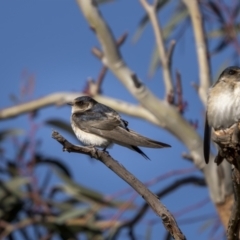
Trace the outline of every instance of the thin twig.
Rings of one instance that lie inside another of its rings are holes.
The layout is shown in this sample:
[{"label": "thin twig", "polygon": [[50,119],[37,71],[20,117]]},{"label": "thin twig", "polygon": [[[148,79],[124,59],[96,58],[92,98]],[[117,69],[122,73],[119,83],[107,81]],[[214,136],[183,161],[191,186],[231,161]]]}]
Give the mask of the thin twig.
[{"label": "thin twig", "polygon": [[[101,93],[101,86],[104,79],[108,70],[108,67],[105,65],[103,65],[100,71],[98,78],[97,78],[96,82],[91,82],[88,84],[94,84],[95,86],[95,92],[90,92],[91,95],[94,96],[97,94]],[[128,35],[129,34],[125,32],[117,41],[117,47],[119,47],[124,44],[125,41]],[[101,60],[104,55],[100,50],[95,47],[95,48],[92,49],[92,53],[99,58],[100,58]],[[89,89],[88,87],[87,90],[91,90],[89,85]]]},{"label": "thin twig", "polygon": [[185,110],[185,106],[186,107],[183,101],[183,93],[182,89],[181,76],[179,72],[177,70],[176,72],[176,88],[177,102],[176,104],[181,115],[182,114],[183,114]]},{"label": "thin twig", "polygon": [[156,40],[158,50],[160,59],[162,65],[163,73],[163,79],[165,84],[166,92],[166,99],[169,99],[168,95],[173,93],[173,83],[170,70],[171,68],[170,63],[171,65],[171,59],[168,58],[171,57],[174,46],[174,44],[171,45],[170,52],[167,53],[165,48],[163,35],[161,26],[159,21],[158,21],[156,8],[157,4],[157,0],[152,5],[147,2],[147,0],[140,0],[140,2],[144,8],[147,13],[152,24]]},{"label": "thin twig", "polygon": [[162,218],[163,223],[165,227],[171,234],[174,239],[185,239],[185,237],[182,233],[177,224],[173,216],[160,201],[157,196],[147,189],[145,185],[141,182],[133,175],[129,172],[120,164],[115,160],[107,153],[92,147],[82,147],[73,145],[64,138],[57,132],[53,130],[52,137],[56,140],[63,146],[63,150],[70,152],[82,153],[94,158],[100,161],[104,164],[110,169],[114,172],[131,186],[143,197],[156,214]]}]

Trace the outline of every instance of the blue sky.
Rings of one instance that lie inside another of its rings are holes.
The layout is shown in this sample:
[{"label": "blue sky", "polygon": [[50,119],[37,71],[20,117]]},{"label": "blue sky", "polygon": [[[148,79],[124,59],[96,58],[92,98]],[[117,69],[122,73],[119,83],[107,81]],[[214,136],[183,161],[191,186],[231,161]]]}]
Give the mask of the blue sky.
[{"label": "blue sky", "polygon": [[[100,46],[94,34],[89,28],[76,3],[72,0],[32,1],[28,0],[22,1],[0,1],[0,27],[1,31],[0,50],[0,73],[1,85],[0,92],[1,96],[0,109],[13,105],[10,95],[15,95],[17,99],[21,99],[20,88],[26,81],[25,74],[33,75],[35,80],[34,90],[32,95],[20,101],[26,101],[44,96],[51,93],[63,91],[81,92],[86,84],[86,79],[90,77],[96,78],[102,66],[99,60],[94,57],[90,51],[93,46]],[[119,37],[125,32],[129,33],[126,43],[121,47],[122,55],[128,65],[159,98],[164,98],[164,89],[161,72],[157,71],[153,78],[148,79],[148,67],[155,44],[151,26],[148,25],[141,39],[136,43],[132,42],[133,35],[144,12],[138,1],[116,1],[101,6],[102,13],[112,29],[115,37]],[[176,138],[165,131],[144,121],[122,115],[129,123],[131,128],[151,138],[171,144],[173,148],[160,150],[142,149],[152,160],[148,162],[134,152],[117,146],[109,150],[110,154],[142,181],[147,181],[172,170],[190,168],[192,164],[181,158],[181,153],[188,151]],[[44,155],[59,158],[68,165],[77,182],[102,192],[107,195],[111,195],[127,187],[127,184],[99,162],[82,155],[63,153],[60,145],[51,138],[51,127],[45,125],[36,132],[36,139],[42,139],[42,143],[38,150]],[[198,71],[193,34],[189,27],[183,40],[178,40],[173,57],[173,72],[180,71],[182,79],[184,98],[188,103],[188,109],[185,114],[186,118],[199,121],[198,131],[202,135],[203,128],[204,108],[196,97],[196,93],[190,82],[198,82]],[[185,186],[162,200],[168,209],[174,213],[209,197],[206,189],[190,186]],[[104,95],[131,102],[137,104],[137,102],[115,77],[109,71],[102,87]],[[60,118],[69,122],[70,110],[68,106],[63,107],[50,107],[40,110],[35,121],[38,125],[49,119]],[[23,115],[14,119],[2,121],[0,129],[9,128],[17,128],[24,129],[28,134],[30,124],[28,115]],[[200,223],[188,225],[179,225],[189,239],[207,239],[209,231],[202,233]],[[181,218],[197,216],[206,213],[215,215],[215,210],[210,200],[200,211],[194,211]],[[163,234],[161,220],[155,225],[152,239],[159,239]],[[172,177],[153,186],[151,190],[160,190],[179,177]],[[167,22],[171,13],[171,5],[163,10],[160,19],[163,25]],[[212,63],[214,77],[222,62],[216,56]],[[13,145],[10,138],[4,145],[7,150],[7,156],[11,159]],[[143,224],[157,217],[151,211],[143,220]],[[64,132],[61,133],[74,143],[78,143],[77,139]],[[137,229],[139,236],[144,236],[146,228],[142,227]],[[230,62],[228,53],[224,51],[225,63]],[[37,174],[41,175],[44,169],[39,169]],[[140,196],[137,203],[142,203]],[[200,176],[201,172],[194,174]],[[59,180],[54,177],[56,182]]]}]

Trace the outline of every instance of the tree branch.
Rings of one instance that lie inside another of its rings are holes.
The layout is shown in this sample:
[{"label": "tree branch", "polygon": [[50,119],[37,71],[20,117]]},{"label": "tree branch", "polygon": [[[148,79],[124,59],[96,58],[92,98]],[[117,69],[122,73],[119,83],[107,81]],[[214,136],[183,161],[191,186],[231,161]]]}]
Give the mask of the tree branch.
[{"label": "tree branch", "polygon": [[[180,179],[175,181],[168,186],[161,190],[157,192],[157,196],[160,198],[164,197],[171,193],[180,187],[186,186],[188,184],[193,184],[198,186],[205,187],[206,185],[206,183],[204,179],[199,177],[191,176],[187,176],[189,177],[184,177]],[[116,237],[120,232],[123,228],[133,228],[136,224],[136,223],[140,221],[147,211],[149,207],[147,203],[144,203],[140,208],[138,212],[132,218],[132,219],[124,223],[119,226],[111,237],[114,237],[116,240]]]},{"label": "tree branch", "polygon": [[145,187],[145,185],[129,172],[120,164],[109,155],[105,152],[92,147],[82,147],[73,145],[64,138],[57,132],[53,130],[52,137],[60,143],[63,147],[63,151],[82,153],[87,155],[100,161],[104,164],[132,187],[143,197],[156,214],[162,218],[163,223],[165,227],[170,233],[174,239],[185,239],[185,237],[182,233],[177,224],[173,216],[172,215],[159,200],[158,197]]},{"label": "tree branch", "polygon": [[199,7],[199,4],[197,0],[183,0],[184,3],[187,7],[190,14],[191,19],[193,27],[195,37],[197,56],[198,56],[199,72],[200,86],[199,84],[198,92],[201,100],[204,105],[205,107],[207,103],[207,96],[208,90],[210,86],[210,78],[211,80],[210,72],[207,45],[204,30],[202,18]]},{"label": "tree branch", "polygon": [[[39,110],[39,109],[54,105],[59,106],[65,105],[67,103],[80,96],[85,95],[82,93],[62,92],[50,94],[41,98],[37,99],[24,103],[19,104],[11,107],[5,108],[0,110],[0,120],[8,119],[9,118],[16,117],[19,115],[24,114],[28,112]],[[141,106],[128,103],[121,100],[111,98],[100,95],[97,95],[93,97],[98,101],[112,108],[117,111],[127,115],[144,119],[158,126],[162,126],[161,122],[157,120],[157,118],[147,110]]]},{"label": "tree branch", "polygon": [[173,94],[173,83],[171,75],[171,57],[173,49],[173,48],[175,44],[171,44],[170,52],[168,55],[165,49],[164,41],[161,26],[157,18],[156,9],[157,4],[155,3],[151,5],[146,1],[148,0],[140,0],[140,2],[147,13],[152,24],[155,36],[160,60],[162,65],[163,73],[163,79],[165,84],[166,92],[166,98],[167,100],[168,96]]},{"label": "tree branch", "polygon": [[218,165],[227,161],[229,163],[233,166],[232,179],[235,198],[235,201],[233,206],[231,215],[229,220],[227,232],[227,240],[239,240],[240,214],[240,166],[239,162],[240,156],[240,123],[235,123],[230,127],[226,129],[213,131],[212,135],[212,139],[218,146],[218,153],[215,159],[215,161]]}]

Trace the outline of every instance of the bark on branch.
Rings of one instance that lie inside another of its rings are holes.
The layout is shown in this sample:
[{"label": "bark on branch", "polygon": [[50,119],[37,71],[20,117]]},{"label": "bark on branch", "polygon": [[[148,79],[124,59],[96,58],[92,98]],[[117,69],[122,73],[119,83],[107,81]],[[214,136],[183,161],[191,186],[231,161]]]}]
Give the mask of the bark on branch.
[{"label": "bark on branch", "polygon": [[210,82],[211,78],[210,73],[210,66],[208,57],[207,46],[203,22],[199,7],[199,1],[195,0],[183,0],[184,3],[188,9],[191,19],[193,27],[194,35],[195,35],[196,49],[198,58],[199,70],[199,76],[200,84],[198,90],[199,95],[201,100],[204,105],[205,107],[207,103],[207,96],[208,90],[210,86]]},{"label": "bark on branch", "polygon": [[[53,106],[62,106],[76,98],[85,94],[81,93],[65,92],[58,92],[60,93],[55,93],[47,95],[41,98],[30,101],[2,109],[0,111],[0,120],[4,120],[10,118],[16,117],[22,114],[24,114],[32,111],[36,111],[46,107]],[[162,126],[155,116],[142,106],[128,103],[121,100],[111,98],[101,95],[97,95],[93,97],[98,101],[110,107],[117,111],[130,116],[141,118],[159,126]]]},{"label": "bark on branch", "polygon": [[166,100],[169,96],[173,95],[173,83],[171,75],[171,58],[172,52],[174,45],[172,45],[171,49],[170,54],[167,53],[165,48],[162,30],[160,23],[158,20],[157,15],[157,8],[156,10],[157,5],[156,3],[151,5],[146,1],[148,0],[140,0],[141,3],[148,15],[153,27],[157,45],[157,47],[160,59],[162,65],[163,75],[163,80],[165,84],[166,92]]},{"label": "bark on branch", "polygon": [[213,141],[217,143],[219,150],[217,155],[214,161],[219,165],[224,161],[228,161],[233,167],[232,177],[233,187],[235,195],[235,201],[233,205],[231,216],[229,220],[227,232],[227,240],[239,240],[240,218],[240,123],[236,123],[229,128],[223,130],[213,131],[212,137]]},{"label": "bark on branch", "polygon": [[160,201],[156,195],[151,192],[148,188],[133,175],[129,172],[120,164],[110,156],[107,152],[101,151],[95,148],[91,147],[82,147],[73,145],[64,138],[57,132],[53,130],[52,137],[60,143],[63,147],[63,151],[73,152],[85,154],[100,161],[104,164],[132,187],[142,196],[157,215],[160,216],[165,227],[169,232],[175,240],[176,239],[181,240],[186,239],[185,237],[179,228],[173,216]]}]

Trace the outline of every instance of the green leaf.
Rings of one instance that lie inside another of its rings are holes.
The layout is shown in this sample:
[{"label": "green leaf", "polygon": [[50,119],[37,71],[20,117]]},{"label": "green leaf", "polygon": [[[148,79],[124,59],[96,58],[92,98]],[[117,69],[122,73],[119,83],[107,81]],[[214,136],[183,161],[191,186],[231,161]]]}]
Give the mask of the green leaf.
[{"label": "green leaf", "polygon": [[160,63],[158,51],[157,46],[155,45],[151,58],[149,69],[148,73],[150,77],[152,77],[160,65]]},{"label": "green leaf", "polygon": [[103,4],[115,1],[113,0],[97,0],[97,4]]},{"label": "green leaf", "polygon": [[24,133],[25,132],[21,129],[6,129],[8,130],[4,130],[0,131],[0,141],[2,141],[6,138],[12,136],[20,135]]},{"label": "green leaf", "polygon": [[[216,29],[213,30],[208,32],[207,35],[208,38],[215,38],[226,37],[228,34],[227,30],[221,26],[220,28]],[[233,29],[237,32],[235,33],[239,33],[240,31],[240,23],[236,23],[233,27]]]},{"label": "green leaf", "polygon": [[[169,37],[173,31],[177,26],[178,25],[189,17],[189,14],[186,8],[181,8],[181,10],[179,10],[178,14],[174,15],[166,25],[163,29],[163,35],[164,39],[170,38]],[[160,65],[159,53],[158,52],[157,46],[155,46],[152,54],[149,69],[149,76],[152,77]]]},{"label": "green leaf", "polygon": [[[121,207],[126,204],[126,202],[109,200],[106,200],[103,194],[99,193],[99,192],[83,186],[83,185],[78,184],[71,179],[67,176],[58,171],[57,172],[58,176],[65,182],[65,184],[61,186],[61,190],[67,193],[81,202],[85,202],[90,204],[93,203],[106,207]],[[127,209],[131,208],[135,208],[133,204],[129,204],[128,208]]]},{"label": "green leaf", "polygon": [[44,122],[46,123],[44,124],[49,125],[55,127],[56,127],[69,133],[74,136],[75,136],[75,135],[70,125],[71,124],[67,122],[62,120],[56,119],[50,119]]},{"label": "green leaf", "polygon": [[211,2],[213,1],[208,1],[208,7],[212,10],[214,14],[212,15],[216,15],[221,23],[223,24],[225,22],[223,12],[221,8],[219,7],[219,3]]},{"label": "green leaf", "polygon": [[208,219],[199,227],[198,232],[202,233],[213,226],[213,224],[215,221],[215,219]]},{"label": "green leaf", "polygon": [[[56,208],[54,209],[58,209],[61,212],[69,211],[70,210],[76,205],[80,206],[79,205],[79,202],[76,200],[71,198],[65,201],[61,202],[60,203],[57,199],[56,201],[52,200],[53,198],[52,199],[52,194],[50,194],[48,199],[46,199],[46,203],[50,206]],[[60,188],[59,190],[61,190]]]},{"label": "green leaf", "polygon": [[44,164],[52,166],[52,167],[60,169],[61,171],[69,177],[72,178],[71,173],[67,166],[62,162],[59,159],[55,158],[45,157],[39,154],[35,154],[36,164]]},{"label": "green leaf", "polygon": [[5,193],[10,193],[15,196],[19,198],[22,198],[24,196],[24,192],[19,189],[21,186],[26,184],[30,182],[30,179],[25,177],[15,177],[10,180],[6,182],[0,182],[0,199],[1,199],[7,194]]},{"label": "green leaf", "polygon": [[62,186],[62,190],[75,197],[81,201],[85,201],[86,202],[90,201],[97,202],[105,202],[104,197],[101,193],[98,192],[85,187],[75,182],[67,176],[58,171],[57,172],[58,175],[65,183],[67,183]]},{"label": "green leaf", "polygon": [[59,216],[58,215],[57,222],[59,224],[64,224],[67,220],[75,218],[84,216],[90,211],[92,210],[88,208],[81,208],[75,209],[77,208],[72,208],[72,209],[63,213]]},{"label": "green leaf", "polygon": [[181,9],[177,11],[177,13],[175,12],[174,16],[171,17],[169,21],[163,29],[163,33],[164,39],[167,39],[173,31],[178,25],[189,17],[189,15],[188,10],[184,7],[181,8]]},{"label": "green leaf", "polygon": [[148,224],[146,229],[145,240],[151,240],[152,238],[152,231],[153,233],[152,225],[150,224]]},{"label": "green leaf", "polygon": [[[133,42],[137,42],[141,36],[145,28],[149,21],[149,18],[147,14],[145,14],[140,21],[138,25],[138,27],[135,33],[134,34],[133,38]],[[167,3],[172,2],[168,0],[158,0],[157,7],[156,6],[157,11],[160,11],[165,5]]]}]

